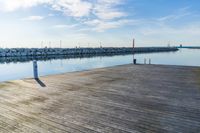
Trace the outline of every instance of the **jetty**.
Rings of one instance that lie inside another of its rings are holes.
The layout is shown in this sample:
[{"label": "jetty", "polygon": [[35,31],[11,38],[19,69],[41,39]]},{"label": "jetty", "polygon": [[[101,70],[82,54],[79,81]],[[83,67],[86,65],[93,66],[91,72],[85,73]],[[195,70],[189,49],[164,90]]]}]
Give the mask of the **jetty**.
[{"label": "jetty", "polygon": [[0,132],[3,133],[13,132],[20,133],[94,133],[163,133],[167,132],[171,133],[190,132],[200,132],[200,67],[173,66],[155,65],[136,65],[130,64],[125,65],[79,72],[75,72],[42,77],[39,79],[28,79],[5,82],[0,84]]},{"label": "jetty", "polygon": [[176,48],[180,48],[193,49],[200,49],[200,46],[180,46]]},{"label": "jetty", "polygon": [[[76,56],[97,55],[101,55],[126,54],[132,54],[133,52],[133,48],[129,47],[102,47],[98,48],[10,48],[0,49],[0,57],[36,57],[41,56],[45,57],[52,56]],[[134,52],[136,53],[140,53],[159,52],[163,52],[176,51],[179,49],[175,47],[136,47],[138,48],[134,48]]]}]

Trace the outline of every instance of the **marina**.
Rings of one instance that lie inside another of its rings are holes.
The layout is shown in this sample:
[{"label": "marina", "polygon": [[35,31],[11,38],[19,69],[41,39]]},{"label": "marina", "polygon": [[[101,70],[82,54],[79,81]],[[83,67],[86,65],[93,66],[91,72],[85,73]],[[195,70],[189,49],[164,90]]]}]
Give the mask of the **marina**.
[{"label": "marina", "polygon": [[199,59],[200,55],[200,7],[199,9],[200,1],[196,0],[178,0],[174,1],[164,0],[0,0],[0,98],[0,133],[200,133],[200,63]]}]

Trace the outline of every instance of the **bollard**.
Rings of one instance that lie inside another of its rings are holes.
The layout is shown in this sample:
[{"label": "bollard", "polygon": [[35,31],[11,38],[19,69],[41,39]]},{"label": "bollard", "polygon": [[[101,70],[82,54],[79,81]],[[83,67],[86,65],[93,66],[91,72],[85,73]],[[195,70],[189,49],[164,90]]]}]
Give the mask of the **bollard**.
[{"label": "bollard", "polygon": [[136,59],[135,60],[134,58],[133,63],[136,64]]},{"label": "bollard", "polygon": [[149,59],[149,64],[151,64],[151,59]]},{"label": "bollard", "polygon": [[146,64],[146,57],[144,60],[144,64]]},{"label": "bollard", "polygon": [[37,79],[38,79],[38,70],[37,61],[35,59],[33,62],[33,68],[34,78]]}]

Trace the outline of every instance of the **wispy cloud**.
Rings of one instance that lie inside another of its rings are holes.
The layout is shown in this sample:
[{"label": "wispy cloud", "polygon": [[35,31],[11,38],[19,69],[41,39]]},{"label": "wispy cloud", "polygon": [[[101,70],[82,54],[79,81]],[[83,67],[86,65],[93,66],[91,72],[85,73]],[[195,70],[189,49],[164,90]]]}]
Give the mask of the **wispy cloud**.
[{"label": "wispy cloud", "polygon": [[[65,15],[63,16],[69,16],[75,18],[75,20],[88,24],[88,26],[92,26],[92,29],[96,31],[103,31],[109,29],[117,28],[124,25],[129,23],[129,19],[128,21],[127,18],[125,18],[128,14],[125,12],[118,9],[119,5],[123,4],[123,0],[98,0],[94,1],[78,0],[2,0],[0,3],[1,10],[8,12],[13,12],[11,11],[19,10],[25,8],[29,8],[34,6],[43,5],[43,4],[47,5],[53,10],[61,12]],[[23,18],[23,20],[40,20],[45,18],[41,16],[29,16],[31,17]],[[68,27],[68,25],[58,25],[55,27],[60,28]],[[96,25],[89,24],[92,22],[96,22],[94,21],[98,21]],[[52,16],[51,13],[50,16]]]},{"label": "wispy cloud", "polygon": [[84,23],[88,25],[93,27],[91,29],[94,31],[101,32],[105,31],[109,29],[114,29],[123,26],[127,24],[129,24],[133,22],[133,20],[129,20],[125,18],[128,14],[127,13],[120,10],[116,7],[122,4],[123,4],[122,0],[96,0],[98,1],[94,4],[93,13],[95,16],[95,18]]},{"label": "wispy cloud", "polygon": [[140,28],[140,33],[141,33],[146,36],[158,36],[163,35],[164,37],[164,35],[168,36],[170,35],[176,37],[181,35],[181,36],[185,35],[183,36],[200,36],[200,22],[195,24],[194,23],[190,23],[186,25],[177,27],[173,27],[169,25],[165,25],[159,26],[158,25],[153,27],[146,27]]},{"label": "wispy cloud", "polygon": [[70,25],[62,24],[57,24],[59,25],[54,25],[53,28],[73,28],[77,26],[77,24]]},{"label": "wispy cloud", "polygon": [[44,16],[29,16],[25,18],[20,19],[22,20],[29,21],[37,21],[41,20],[45,18]]},{"label": "wispy cloud", "polygon": [[93,20],[85,22],[85,24],[93,27],[91,30],[99,32],[102,32],[109,29],[113,29],[126,25],[135,25],[139,23],[139,21],[125,19],[113,21],[105,21],[97,19]]},{"label": "wispy cloud", "polygon": [[52,17],[56,15],[51,13],[50,13],[49,12],[48,17]]},{"label": "wispy cloud", "polygon": [[88,2],[81,0],[1,0],[0,3],[1,10],[6,12],[10,12],[21,9],[22,8],[29,8],[35,6],[41,5],[44,4],[48,5],[54,10],[60,11],[64,13],[65,15],[69,16],[78,17],[82,17],[88,15],[90,12],[91,7],[92,9],[92,4]]},{"label": "wispy cloud", "polygon": [[104,19],[109,20],[117,18],[119,18],[123,17],[127,15],[125,12],[119,10],[116,6],[122,4],[122,1],[120,0],[97,0],[97,2],[94,7],[94,14],[100,19]]},{"label": "wispy cloud", "polygon": [[183,18],[184,17],[188,16],[192,14],[188,9],[190,8],[188,7],[183,7],[185,8],[181,8],[176,11],[176,13],[170,14],[166,16],[163,16],[157,19],[159,21],[171,21]]},{"label": "wispy cloud", "polygon": [[51,0],[1,0],[0,3],[0,10],[7,12],[11,12],[22,8],[29,8],[35,6],[37,6],[39,4],[49,3],[49,4],[53,1]]},{"label": "wispy cloud", "polygon": [[52,8],[55,10],[63,12],[65,15],[75,17],[81,17],[88,16],[90,13],[92,8],[92,4],[88,2],[81,0],[57,0],[52,3]]},{"label": "wispy cloud", "polygon": [[163,43],[174,40],[172,41],[176,43],[181,43],[185,44],[190,43],[199,43],[200,29],[200,23],[199,19],[194,21],[190,21],[189,17],[190,18],[197,16],[191,11],[189,7],[182,7],[184,8],[177,9],[175,13],[172,12],[171,14],[169,13],[168,15],[156,18],[146,19],[142,20],[139,25],[135,31],[137,35],[144,39],[143,43],[150,44],[158,44],[162,42]]}]

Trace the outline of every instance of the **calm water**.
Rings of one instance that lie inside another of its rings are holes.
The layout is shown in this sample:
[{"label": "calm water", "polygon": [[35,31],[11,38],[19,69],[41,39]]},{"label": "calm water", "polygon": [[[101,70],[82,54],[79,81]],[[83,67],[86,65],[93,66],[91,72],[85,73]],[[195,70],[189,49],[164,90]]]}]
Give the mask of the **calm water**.
[{"label": "calm water", "polygon": [[[133,55],[121,55],[123,56],[102,57],[87,58],[65,59],[61,59],[45,61],[38,61],[39,75],[43,76],[45,75],[58,74],[68,72],[87,70],[89,69],[106,67],[111,66],[126,64],[128,64],[132,63],[133,57]],[[151,63],[154,64],[160,64],[177,65],[196,66],[200,66],[200,60],[199,62],[200,54],[200,50],[188,49],[180,49],[182,50],[176,52],[160,53],[138,54],[135,55],[135,59],[136,58],[138,63],[144,63],[144,58],[146,58],[148,63],[149,58],[151,59]],[[19,79],[32,77],[32,62],[28,62],[22,63],[17,63],[0,64],[0,82],[5,81]]]}]

